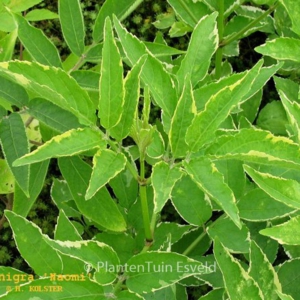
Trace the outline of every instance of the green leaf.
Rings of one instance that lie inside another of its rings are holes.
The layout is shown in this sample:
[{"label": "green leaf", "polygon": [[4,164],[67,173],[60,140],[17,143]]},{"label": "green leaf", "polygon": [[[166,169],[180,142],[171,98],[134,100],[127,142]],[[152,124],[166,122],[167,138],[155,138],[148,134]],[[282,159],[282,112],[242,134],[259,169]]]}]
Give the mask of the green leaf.
[{"label": "green leaf", "polygon": [[124,290],[119,293],[117,293],[117,299],[120,300],[135,300],[146,299],[144,298],[143,298],[137,294],[129,292],[129,291]]},{"label": "green leaf", "polygon": [[185,52],[187,51],[180,50],[169,46],[164,44],[162,44],[155,42],[150,42],[144,41],[143,43],[147,48],[156,58],[160,57],[178,55],[187,53]]},{"label": "green leaf", "polygon": [[105,187],[100,189],[90,201],[86,201],[84,197],[89,184],[89,180],[92,172],[92,168],[78,157],[69,157],[67,158],[60,158],[58,161],[60,169],[69,186],[71,192],[78,208],[82,214],[83,214],[88,218],[107,229],[120,232],[126,230],[126,224],[124,219],[116,204],[111,197]]},{"label": "green leaf", "polygon": [[58,209],[63,210],[68,217],[75,217],[80,218],[81,216],[80,212],[79,212],[69,188],[68,185],[65,180],[62,180],[54,179],[51,188],[51,198],[57,207]]},{"label": "green leaf", "polygon": [[288,260],[279,266],[278,275],[280,281],[282,286],[282,291],[287,294],[289,295],[284,295],[285,297],[280,299],[288,300],[295,299],[299,298],[298,297],[300,292],[299,277],[300,259],[295,259],[293,260]]},{"label": "green leaf", "polygon": [[225,88],[233,85],[237,82],[243,79],[243,78],[246,74],[246,72],[242,72],[244,73],[235,73],[227,77],[222,77],[219,81],[215,82],[215,81],[209,83],[199,88],[194,90],[194,97],[196,102],[197,110],[198,112],[202,111],[205,107],[205,105],[208,101],[211,98],[220,91]]},{"label": "green leaf", "polygon": [[289,207],[281,202],[275,200],[266,193],[260,188],[255,188],[242,196],[238,203],[238,208],[240,213],[240,217],[247,220],[252,221],[266,221],[286,216],[296,210]]},{"label": "green leaf", "polygon": [[116,234],[112,234],[108,232],[101,232],[103,233],[99,233],[93,238],[98,241],[106,244],[113,248],[114,250],[117,254],[120,260],[120,262],[123,266],[126,263],[129,258],[131,258],[134,253],[136,249],[136,241],[132,236],[125,233]]},{"label": "green leaf", "polygon": [[49,159],[42,162],[30,165],[29,189],[29,198],[22,190],[17,183],[15,190],[14,196],[13,211],[17,214],[21,216],[26,217],[38,197],[44,186],[49,163]]},{"label": "green leaf", "polygon": [[190,150],[194,152],[199,150],[201,147],[214,139],[216,131],[222,123],[228,116],[230,112],[243,98],[249,91],[260,70],[263,61],[260,61],[240,80],[232,85],[221,90],[216,94],[212,96],[206,104],[204,110],[197,114],[187,132],[186,141],[190,145]]},{"label": "green leaf", "polygon": [[83,240],[82,239],[82,238],[80,234],[79,234],[77,230],[68,218],[63,210],[60,210],[59,215],[57,219],[57,224],[55,228],[54,237],[55,235],[55,240],[66,241],[73,241],[71,242]]},{"label": "green leaf", "polygon": [[162,157],[164,155],[165,151],[165,144],[163,138],[161,134],[155,127],[152,133],[152,139],[151,143],[147,146],[146,152],[147,156],[153,159],[158,159]]},{"label": "green leaf", "polygon": [[29,98],[24,88],[12,81],[0,76],[0,97],[1,97],[8,101],[10,104],[15,105],[20,108],[27,106],[29,102]]},{"label": "green leaf", "polygon": [[[79,300],[83,299],[88,300],[107,300],[106,294],[103,289],[104,288],[94,281],[90,280],[90,278],[81,274],[74,274],[72,278],[74,280],[66,281],[71,277],[65,277],[62,275],[53,273],[52,277],[47,274],[45,274],[49,276],[46,278],[31,281],[30,283],[26,285],[26,288],[21,288],[21,293],[19,289],[14,289],[5,296],[6,299],[12,300],[35,299],[52,300],[54,296],[56,300]],[[73,274],[66,274],[69,275],[73,275]]]},{"label": "green leaf", "polygon": [[[160,290],[159,290],[145,294],[143,294],[143,299],[145,300],[162,299],[175,300],[179,299],[183,300],[187,300],[187,294],[185,286],[181,285],[181,283],[177,283],[172,285],[171,285]],[[124,299],[122,300],[126,300],[128,299]]]},{"label": "green leaf", "polygon": [[[298,245],[288,245],[284,244],[283,247],[285,253],[290,259],[299,258],[300,258],[300,246]],[[278,242],[274,240],[272,240],[275,242]],[[268,236],[267,238],[269,238]]]},{"label": "green leaf", "polygon": [[300,40],[292,38],[286,37],[281,37],[283,38],[279,38],[266,42],[264,45],[256,47],[255,50],[257,52],[274,58],[280,60],[291,60],[296,62],[300,62]]},{"label": "green leaf", "polygon": [[27,105],[29,114],[45,124],[50,127],[62,133],[72,129],[82,127],[78,120],[73,114],[68,111],[62,109],[56,105],[44,99],[40,98],[35,98],[30,100],[29,104]]},{"label": "green leaf", "polygon": [[[101,44],[95,44],[95,46],[90,46],[87,51],[85,55],[86,55],[85,61],[93,62],[95,63],[99,63],[101,61],[102,53],[103,43],[99,43]],[[72,66],[72,64],[70,68],[74,67]]]},{"label": "green leaf", "polygon": [[103,187],[113,178],[122,171],[125,167],[127,159],[123,153],[117,153],[111,150],[107,149],[100,150],[94,155],[93,162],[93,169],[90,180],[88,188],[85,197],[86,201],[87,200],[93,197],[97,191]]},{"label": "green leaf", "polygon": [[284,137],[276,137],[269,132],[252,128],[245,128],[236,133],[219,137],[212,145],[207,148],[206,153],[214,159],[228,159],[228,158],[241,160],[247,162],[251,162],[263,164],[279,166],[299,170],[300,166],[300,153],[299,146],[289,139]]},{"label": "green leaf", "polygon": [[[237,15],[246,17],[252,20],[257,20],[257,18],[262,17],[263,17],[263,15],[266,11],[260,7],[256,7],[254,10],[251,6],[245,5],[239,5],[239,7],[234,11]],[[274,34],[275,32],[274,20],[273,17],[269,14],[259,21],[257,25],[254,26],[254,28],[259,24],[262,28],[259,30],[263,32]],[[263,1],[268,2],[275,2],[275,0],[266,0],[268,1],[263,0]],[[248,36],[248,32],[251,32],[251,29],[245,32]],[[259,5],[261,4],[255,3]]]},{"label": "green leaf", "polygon": [[[41,229],[31,222],[11,211],[6,210],[5,215],[9,222],[14,234],[14,237],[18,250],[22,256],[34,271],[37,275],[44,276],[45,273],[52,273],[61,274],[62,268],[62,264],[59,256],[56,250],[45,241],[48,237],[42,234]],[[35,245],[33,252],[32,245]]]},{"label": "green leaf", "polygon": [[[268,223],[266,222],[249,222],[245,221],[244,223],[248,228],[250,232],[250,234],[251,240],[255,241],[262,250],[267,257],[270,262],[274,263],[277,258],[279,247],[279,246],[278,242],[265,236],[261,235],[259,231],[262,229],[266,228]],[[249,262],[250,258],[249,255],[245,255],[245,256]]]},{"label": "green leaf", "polygon": [[275,86],[278,92],[282,92],[291,102],[298,101],[299,85],[295,82],[290,79],[275,76],[273,77],[275,84]]},{"label": "green leaf", "polygon": [[[0,20],[1,18],[0,26],[0,30],[4,32],[12,32],[16,30],[17,26],[17,25],[11,13],[6,10],[2,11],[0,11]],[[1,10],[1,6],[0,8]]]},{"label": "green leaf", "polygon": [[199,300],[208,300],[223,299],[224,294],[225,290],[222,288],[218,289],[215,289],[208,293],[204,296],[200,297]]},{"label": "green leaf", "polygon": [[184,162],[184,166],[188,174],[203,191],[205,193],[212,197],[215,202],[222,207],[225,212],[240,229],[242,226],[238,214],[238,210],[236,205],[236,201],[234,195],[232,191],[224,181],[223,175],[217,170],[215,166],[211,161],[203,157],[199,157],[201,158],[194,159],[189,162]]},{"label": "green leaf", "polygon": [[140,78],[142,70],[146,60],[146,56],[143,56],[133,67],[128,73],[124,81],[124,91],[125,93],[124,98],[124,102],[123,106],[121,110],[121,117],[119,121],[115,126],[110,129],[110,135],[119,141],[120,141],[129,135],[133,123],[136,117],[136,113],[139,99],[140,95]]},{"label": "green leaf", "polygon": [[[71,73],[72,76],[77,82],[81,87],[88,91],[99,92],[99,86],[100,74],[96,72],[88,70],[76,70]],[[96,108],[98,106],[97,104]]]},{"label": "green leaf", "polygon": [[277,294],[281,300],[294,300],[294,298],[293,298],[289,295],[284,294],[278,291],[276,291]]},{"label": "green leaf", "polygon": [[[190,249],[189,252],[189,257],[194,257],[199,259],[202,256],[211,248],[211,240],[208,235],[204,231],[202,226],[198,227],[197,227],[193,230],[191,230],[184,235],[182,237],[179,241],[172,245],[172,251],[175,252],[180,253],[184,253],[189,247],[193,242],[201,236],[203,237],[194,249]],[[207,273],[206,275],[202,275],[204,276],[208,275]]]},{"label": "green leaf", "polygon": [[[239,123],[239,127],[240,129],[245,128],[249,128],[249,121],[252,125],[255,120],[259,111],[259,110],[261,103],[263,92],[261,89],[260,91],[255,94],[246,101],[242,103],[240,107],[242,111],[237,114],[237,116]],[[244,121],[246,121],[246,123],[244,126]]]},{"label": "green leaf", "polygon": [[265,130],[269,130],[271,132],[276,135],[287,135],[287,132],[286,127],[288,124],[288,122],[285,110],[281,102],[279,101],[272,101],[265,106],[261,109],[257,119],[256,122],[257,126]]},{"label": "green leaf", "polygon": [[176,21],[178,22],[174,22],[169,31],[169,36],[172,38],[181,37],[193,31],[193,28],[181,21]]},{"label": "green leaf", "polygon": [[73,113],[78,118],[80,123],[86,125],[91,125],[95,123],[95,111],[94,106],[87,93],[78,85],[74,79],[62,70],[58,68],[43,66],[37,63],[24,61],[25,62],[17,61],[13,61],[7,62],[0,63],[0,73],[16,82],[36,95],[46,99],[64,109]]},{"label": "green leaf", "polygon": [[300,21],[299,23],[300,17],[300,9],[299,7],[294,5],[296,3],[292,0],[282,0],[280,1],[286,9],[290,18],[291,18],[292,24],[292,30],[299,35],[300,35]]},{"label": "green leaf", "polygon": [[271,237],[272,238],[276,240],[281,244],[294,245],[300,245],[300,240],[299,235],[295,234],[295,233],[299,231],[300,227],[300,216],[299,216],[292,218],[288,221],[279,225],[268,228],[261,230],[260,229],[260,234]]},{"label": "green leaf", "polygon": [[[156,21],[152,23],[157,29],[166,29],[170,27],[174,24],[176,20],[175,18],[175,14],[173,11],[169,11],[171,12],[160,14],[159,13],[156,17]],[[170,32],[169,33],[170,35]]]},{"label": "green leaf", "polygon": [[228,159],[229,160],[214,161],[219,172],[223,174],[225,183],[228,185],[233,192],[236,198],[236,199],[240,199],[244,192],[246,184],[246,176],[243,167],[242,162],[236,160],[232,160]]},{"label": "green leaf", "polygon": [[15,178],[21,189],[22,189],[26,196],[29,196],[29,176],[30,172],[29,170],[29,166],[14,167],[13,164],[14,161],[29,152],[29,145],[26,134],[24,124],[21,117],[18,113],[13,113],[2,120],[0,124],[0,135],[2,150],[9,166]]},{"label": "green leaf", "polygon": [[259,287],[264,293],[264,299],[276,300],[278,299],[276,291],[281,292],[281,285],[278,278],[277,274],[274,269],[272,265],[268,260],[268,259],[261,249],[256,243],[253,239],[251,242],[250,255],[250,267],[249,274],[257,283]]},{"label": "green leaf", "polygon": [[8,6],[12,11],[17,12],[25,11],[26,10],[43,1],[41,0],[10,0],[8,4]]},{"label": "green leaf", "polygon": [[[78,57],[78,56],[71,52],[62,63],[63,70],[69,73],[75,70],[75,69],[77,70],[81,68],[87,61],[82,57]],[[87,52],[89,48],[90,47],[86,47]],[[98,60],[97,62],[99,62]],[[84,54],[85,56],[85,53]]]},{"label": "green leaf", "polygon": [[6,194],[13,193],[15,189],[15,180],[13,175],[5,159],[0,159],[0,194]]},{"label": "green leaf", "polygon": [[177,253],[165,252],[145,252],[137,255],[128,260],[125,272],[127,278],[126,283],[129,290],[140,294],[158,290],[175,283],[182,279],[190,276],[194,274],[202,274],[210,272],[206,268],[206,266],[199,262]]},{"label": "green leaf", "polygon": [[287,117],[296,137],[298,142],[300,139],[300,106],[298,102],[297,104],[298,96],[299,86],[292,81],[285,79],[284,79],[277,77],[278,78],[274,78],[275,82],[276,88],[280,97],[281,101],[282,104],[286,113],[286,117]]},{"label": "green leaf", "polygon": [[[193,87],[206,76],[208,69],[210,65],[210,60],[214,53],[217,49],[218,45],[218,35],[216,19],[217,17],[217,13],[213,13],[213,14],[203,17],[198,23],[193,31],[187,51],[186,55],[182,61],[179,69],[177,73],[177,76],[179,84],[179,91],[181,91],[183,87],[185,79],[186,74],[190,72],[192,85]],[[211,34],[206,34],[209,32]]]},{"label": "green leaf", "polygon": [[171,193],[176,181],[180,179],[183,174],[179,168],[175,167],[171,167],[165,162],[162,161],[154,165],[151,176],[152,184],[154,191],[154,213],[159,213],[167,201],[167,200],[171,198]]},{"label": "green leaf", "polygon": [[72,257],[79,259],[85,263],[85,270],[89,272],[95,269],[94,278],[97,282],[104,285],[112,283],[115,280],[120,267],[120,262],[118,257],[114,250],[109,246],[103,243],[96,241],[59,241],[51,240],[48,238],[45,242],[54,249],[63,254]]},{"label": "green leaf", "polygon": [[226,247],[229,251],[237,253],[249,253],[249,230],[243,223],[240,230],[229,218],[220,218],[214,222],[210,227],[209,225],[207,229],[209,236],[214,240],[217,236],[222,245]]},{"label": "green leaf", "polygon": [[172,7],[176,13],[183,21],[192,27],[195,27],[200,19],[206,15],[207,15],[211,12],[210,11],[207,6],[203,3],[201,2],[197,2],[190,0],[183,0],[185,1],[179,0],[168,0],[168,2]]},{"label": "green leaf", "polygon": [[152,245],[151,250],[165,250],[163,249],[168,248],[171,247],[169,246],[174,244],[178,241],[187,233],[188,233],[192,226],[188,225],[180,225],[176,223],[172,223],[162,222],[164,223],[159,223],[157,227],[155,229],[155,242],[153,246]]},{"label": "green leaf", "polygon": [[97,148],[106,148],[106,143],[102,137],[100,130],[84,127],[86,128],[73,129],[53,138],[42,145],[32,152],[17,160],[14,164],[16,166],[24,165],[33,163],[45,160],[54,157],[59,157],[75,155],[85,151]]},{"label": "green leaf", "polygon": [[300,183],[294,180],[277,177],[267,173],[263,173],[256,171],[252,168],[244,164],[244,168],[247,173],[260,188],[266,193],[276,200],[285,204],[290,207],[298,209],[300,208]]},{"label": "green leaf", "polygon": [[85,31],[83,17],[79,0],[59,0],[58,5],[59,17],[62,29],[63,36],[68,46],[72,52],[78,56],[82,55],[84,51],[84,47]]},{"label": "green leaf", "polygon": [[254,3],[258,5],[263,5],[267,4],[265,5],[270,5],[274,3],[276,1],[274,0],[253,0]]},{"label": "green leaf", "polygon": [[133,177],[129,170],[127,168],[110,180],[109,184],[112,188],[114,193],[118,199],[118,203],[123,207],[127,209],[129,209],[134,202],[136,201],[138,194],[138,183]]},{"label": "green leaf", "polygon": [[98,116],[100,117],[100,121],[103,127],[109,129],[116,125],[120,120],[124,103],[124,94],[123,71],[122,61],[112,30],[111,20],[108,17],[105,22],[105,32],[102,53],[101,73],[99,85],[100,92],[99,99],[99,109]]},{"label": "green leaf", "polygon": [[214,242],[214,253],[215,257],[223,275],[226,290],[231,300],[247,300],[251,299],[256,300],[261,300],[265,299],[262,292],[254,280],[243,268],[240,264],[218,240],[217,238]]},{"label": "green leaf", "polygon": [[[225,17],[229,16],[231,12],[232,12],[239,7],[241,3],[240,0],[225,0],[224,3],[224,11]],[[219,7],[219,3],[218,0],[203,0],[203,1],[210,9],[214,11],[218,11]]]},{"label": "green leaf", "polygon": [[[15,277],[13,276],[20,278],[22,276],[24,276],[25,277],[23,282],[22,283],[28,282],[30,278],[31,279],[34,280],[34,276],[20,271],[14,268],[10,267],[1,266],[0,269],[1,276],[0,287],[0,294],[1,298],[4,294],[7,294],[7,290],[8,282],[6,281],[7,277],[11,279]],[[3,279],[2,275],[3,277],[4,275],[4,281]]]},{"label": "green leaf", "polygon": [[[221,271],[213,254],[209,254],[201,257],[199,257],[199,261],[203,262],[211,272],[211,273],[204,274],[200,276],[197,276],[197,278],[204,282],[208,284],[215,289],[218,288],[224,288],[224,284],[223,277]],[[211,249],[211,242],[209,246]],[[210,242],[212,241],[208,238]],[[199,285],[199,284],[200,283],[196,284]]]},{"label": "green leaf", "polygon": [[93,38],[94,42],[99,42],[102,40],[103,36],[103,31],[105,20],[107,17],[111,17],[114,15],[121,21],[131,14],[131,12],[135,10],[138,6],[138,5],[142,3],[142,0],[108,0],[106,1],[105,1],[100,10],[95,22],[93,33]]},{"label": "green leaf", "polygon": [[171,119],[173,116],[176,106],[177,100],[176,102],[177,97],[174,83],[169,73],[164,68],[162,63],[154,57],[147,49],[144,44],[126,30],[115,17],[114,20],[114,25],[125,53],[131,65],[136,64],[143,55],[148,54],[147,59],[143,67],[141,77],[145,85],[148,85],[155,102],[163,109],[163,122],[165,131],[168,132],[170,128]]},{"label": "green leaf", "polygon": [[190,224],[197,226],[202,226],[205,222],[209,220],[212,214],[212,210],[210,205],[205,199],[205,195],[201,189],[197,185],[189,176],[184,176],[176,182],[173,188],[172,193],[172,202],[175,208],[182,218]]},{"label": "green leaf", "polygon": [[[247,75],[247,71],[240,73],[235,73],[227,77],[222,78],[218,81],[209,83],[198,89],[194,90],[194,95],[196,102],[197,110],[199,111],[203,110],[206,103],[212,96],[216,94],[222,89],[228,86],[233,85],[240,80],[242,80],[245,75]],[[254,80],[249,92],[240,99],[241,107],[248,102],[243,102],[249,99],[259,91],[260,91],[265,84],[270,78],[271,76],[275,74],[282,65],[283,64],[276,64],[278,65],[273,65],[269,67],[264,67],[259,70],[259,74]]]},{"label": "green leaf", "polygon": [[25,15],[25,19],[28,21],[40,21],[45,20],[58,19],[59,17],[59,15],[47,9],[35,9],[30,11]]},{"label": "green leaf", "polygon": [[20,40],[33,59],[35,61],[42,64],[57,67],[61,67],[61,62],[60,57],[58,51],[54,45],[46,36],[41,30],[34,27],[29,24],[27,20],[20,16],[21,15],[14,14],[14,18],[18,24],[18,36]]},{"label": "green leaf", "polygon": [[185,137],[188,129],[192,122],[196,114],[196,109],[194,97],[191,82],[188,75],[185,80],[185,85],[184,83],[182,94],[177,104],[176,109],[172,118],[171,125],[170,134],[169,132],[170,140],[170,144],[172,152],[174,158],[180,157],[184,157],[187,153],[189,149],[188,145],[185,141]]},{"label": "green leaf", "polygon": [[[79,233],[72,222],[68,218],[63,210],[60,210],[56,225],[54,234],[55,240],[66,241],[81,241],[82,239]],[[83,275],[83,270],[86,270],[86,266],[85,263],[73,257],[67,255],[61,254],[61,258],[63,266],[63,274],[79,274]]]},{"label": "green leaf", "polygon": [[269,15],[268,18],[264,17],[261,21],[253,25],[252,22],[261,16],[262,16],[265,11],[258,8],[256,8],[255,13],[255,18],[252,14],[254,10],[250,5],[248,10],[243,8],[249,6],[244,6],[235,12],[239,14],[230,19],[230,21],[226,24],[224,32],[224,39],[226,40],[241,31],[245,28],[250,28],[239,36],[239,40],[246,37],[255,32],[262,31],[274,31],[274,27],[272,18]]},{"label": "green leaf", "polygon": [[[14,52],[17,35],[17,30],[15,30],[10,33],[6,35],[5,36],[5,37],[0,40],[0,50],[1,48],[0,55],[0,62],[4,61],[8,61],[11,60]],[[1,12],[0,14],[0,19],[1,17]],[[0,27],[1,29],[1,24]]]}]

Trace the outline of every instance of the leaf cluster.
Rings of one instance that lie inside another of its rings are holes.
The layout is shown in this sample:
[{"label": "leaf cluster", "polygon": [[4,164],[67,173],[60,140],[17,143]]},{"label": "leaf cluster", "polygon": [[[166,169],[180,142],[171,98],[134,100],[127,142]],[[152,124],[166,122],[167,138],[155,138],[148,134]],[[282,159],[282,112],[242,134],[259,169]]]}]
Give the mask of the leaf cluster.
[{"label": "leaf cluster", "polygon": [[[44,10],[25,14],[21,13],[43,1],[37,0],[1,0],[0,5],[0,115],[0,138],[3,157],[0,161],[0,192],[6,208],[4,215],[12,229],[17,249],[35,273],[31,274],[9,267],[0,267],[0,299],[28,299],[35,289],[35,296],[47,299],[188,299],[187,288],[201,286],[203,292],[199,299],[298,299],[299,286],[292,276],[299,265],[300,195],[300,170],[299,132],[300,116],[299,87],[300,11],[291,0],[257,0],[247,4],[237,0],[167,1],[172,8],[167,15],[158,15],[155,27],[169,30],[170,38],[188,35],[190,44],[183,50],[170,46],[160,33],[153,42],[140,39],[126,28],[125,20],[144,1],[140,0],[105,0],[95,18],[91,42],[87,42],[83,8],[79,0],[59,0],[57,14]],[[41,232],[42,224],[35,224],[27,217],[45,185],[51,159],[55,159],[60,174],[52,174],[50,197],[59,211],[53,236]],[[269,39],[254,50],[264,57],[244,72],[234,73],[228,58],[239,55],[239,40],[261,30]],[[71,54],[64,58],[43,31],[32,24],[38,16],[59,18],[62,34]],[[261,109],[263,90],[270,80],[274,82],[277,99]],[[167,203],[171,203],[181,219],[180,223],[163,221],[161,215]],[[12,60],[17,38],[25,49],[20,60]],[[276,260],[279,247],[289,256],[278,266]],[[6,287],[13,277],[13,288]],[[0,255],[9,255],[4,247]]]}]

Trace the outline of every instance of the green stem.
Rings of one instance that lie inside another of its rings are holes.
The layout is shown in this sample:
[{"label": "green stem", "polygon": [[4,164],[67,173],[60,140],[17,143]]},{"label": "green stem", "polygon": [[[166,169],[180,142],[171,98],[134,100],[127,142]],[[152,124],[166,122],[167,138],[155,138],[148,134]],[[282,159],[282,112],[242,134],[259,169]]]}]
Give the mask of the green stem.
[{"label": "green stem", "polygon": [[122,276],[124,275],[120,276],[117,282],[114,287],[113,292],[115,294],[121,290],[122,288],[122,286],[125,280],[126,280],[126,276]]},{"label": "green stem", "polygon": [[[217,21],[218,33],[219,37],[219,41],[221,41],[223,40],[224,28],[224,0],[218,0],[219,15],[218,16]],[[216,53],[215,62],[215,71],[216,79],[219,79],[221,76],[222,68],[223,48],[220,46],[219,46]]]},{"label": "green stem", "polygon": [[215,77],[217,80],[221,78],[222,72],[222,68],[223,52],[223,48],[221,47],[220,46],[216,52],[215,61]]},{"label": "green stem", "polygon": [[262,14],[262,15],[255,19],[242,29],[242,30],[231,36],[229,38],[222,41],[221,42],[219,46],[219,47],[223,47],[227,45],[236,40],[240,39],[244,33],[251,29],[253,27],[263,19],[275,10],[279,4],[279,1],[277,1],[277,2]]},{"label": "green stem", "polygon": [[86,57],[85,53],[84,55],[83,53],[82,55],[77,62],[68,72],[68,74],[73,73],[71,72],[75,71],[81,67],[84,62],[84,61]]},{"label": "green stem", "polygon": [[146,185],[144,184],[145,178],[145,164],[143,155],[141,155],[140,164],[140,184],[139,188],[141,204],[143,220],[145,233],[146,241],[150,243],[152,243],[153,239],[153,235],[151,230],[149,212]]},{"label": "green stem", "polygon": [[[205,227],[203,225],[203,233],[201,233],[199,237],[194,240],[186,249],[182,254],[187,256],[189,254],[194,250],[205,236],[207,233],[207,231]],[[223,219],[226,217],[226,214],[224,214],[219,217],[213,222],[208,224],[208,225],[206,226],[211,228],[215,225],[216,221]]]},{"label": "green stem", "polygon": [[154,233],[158,217],[159,214],[157,213],[153,213],[151,220],[150,227],[151,232]]},{"label": "green stem", "polygon": [[201,241],[205,236],[206,235],[206,231],[204,231],[201,235],[190,244],[182,254],[187,256],[190,252],[192,252]]},{"label": "green stem", "polygon": [[87,54],[90,50],[90,49],[96,45],[97,44],[93,43],[92,44],[86,47],[85,52],[81,55],[76,63],[68,72],[68,74],[69,74],[74,71],[80,68],[85,61]]}]

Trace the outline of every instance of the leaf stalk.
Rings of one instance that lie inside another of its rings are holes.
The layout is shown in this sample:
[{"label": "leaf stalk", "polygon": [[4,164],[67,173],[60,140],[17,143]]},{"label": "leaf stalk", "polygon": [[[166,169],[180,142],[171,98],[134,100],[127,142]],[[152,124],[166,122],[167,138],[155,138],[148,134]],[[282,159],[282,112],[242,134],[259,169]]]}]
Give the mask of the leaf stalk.
[{"label": "leaf stalk", "polygon": [[260,16],[255,19],[246,26],[241,30],[228,38],[220,42],[219,47],[221,47],[221,48],[227,45],[236,40],[240,39],[243,35],[243,34],[252,28],[258,23],[270,14],[278,7],[279,3],[279,1],[278,1],[273,5]]}]

